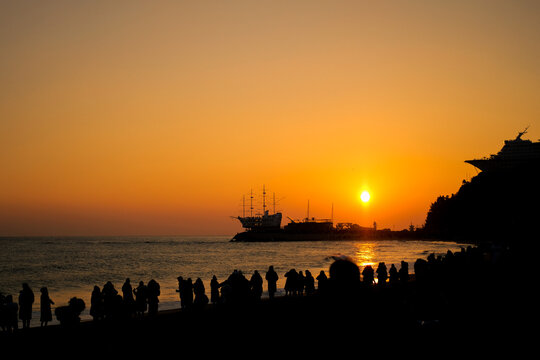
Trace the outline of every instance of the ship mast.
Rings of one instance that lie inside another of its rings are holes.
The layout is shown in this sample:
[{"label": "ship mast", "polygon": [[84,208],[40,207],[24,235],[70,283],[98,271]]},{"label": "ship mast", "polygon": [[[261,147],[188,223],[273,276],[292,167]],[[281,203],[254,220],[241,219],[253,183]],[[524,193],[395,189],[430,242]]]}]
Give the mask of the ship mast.
[{"label": "ship mast", "polygon": [[525,132],[526,134],[529,127],[528,125],[523,132],[519,132],[518,136],[517,136],[516,140],[521,140],[521,136],[525,134]]},{"label": "ship mast", "polygon": [[265,189],[265,185],[263,185],[263,215],[266,214],[266,208],[265,197],[266,193]]},{"label": "ship mast", "polygon": [[253,192],[251,188],[250,199],[250,216],[253,217]]}]

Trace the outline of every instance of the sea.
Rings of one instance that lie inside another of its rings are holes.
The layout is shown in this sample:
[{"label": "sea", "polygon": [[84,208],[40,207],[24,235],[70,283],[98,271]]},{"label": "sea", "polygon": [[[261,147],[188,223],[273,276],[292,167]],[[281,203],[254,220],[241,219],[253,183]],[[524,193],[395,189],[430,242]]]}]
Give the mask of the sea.
[{"label": "sea", "polygon": [[[23,283],[28,283],[35,296],[31,326],[40,326],[40,290],[43,286],[48,288],[50,298],[54,301],[53,312],[55,307],[66,305],[71,297],[83,298],[86,308],[81,315],[82,320],[91,319],[89,313],[91,292],[96,285],[102,288],[106,282],[111,281],[120,294],[123,283],[128,277],[134,289],[142,281],[146,285],[151,278],[157,281],[161,288],[159,310],[178,309],[180,305],[177,276],[194,280],[201,278],[209,294],[211,278],[215,275],[221,283],[235,270],[240,271],[249,279],[256,269],[263,277],[271,264],[279,275],[277,296],[284,293],[285,273],[291,269],[304,272],[308,269],[315,278],[323,270],[328,276],[328,270],[335,258],[346,257],[352,259],[361,269],[369,264],[375,269],[381,261],[389,268],[393,263],[399,271],[402,261],[409,262],[409,273],[413,272],[414,262],[419,258],[426,259],[429,254],[444,255],[449,250],[453,252],[466,248],[470,244],[444,241],[410,240],[378,240],[314,241],[282,242],[230,242],[232,236],[126,236],[64,237],[0,237],[0,293],[13,296],[16,303]],[[265,281],[263,297],[267,297]],[[58,323],[55,318],[50,324]]]}]

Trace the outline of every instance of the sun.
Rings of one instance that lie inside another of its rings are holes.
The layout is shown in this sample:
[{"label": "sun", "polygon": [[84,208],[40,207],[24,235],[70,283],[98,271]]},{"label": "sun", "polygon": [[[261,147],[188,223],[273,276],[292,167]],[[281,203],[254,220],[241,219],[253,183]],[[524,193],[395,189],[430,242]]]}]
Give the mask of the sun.
[{"label": "sun", "polygon": [[360,196],[361,201],[365,203],[369,202],[370,200],[370,195],[368,191],[363,191]]}]

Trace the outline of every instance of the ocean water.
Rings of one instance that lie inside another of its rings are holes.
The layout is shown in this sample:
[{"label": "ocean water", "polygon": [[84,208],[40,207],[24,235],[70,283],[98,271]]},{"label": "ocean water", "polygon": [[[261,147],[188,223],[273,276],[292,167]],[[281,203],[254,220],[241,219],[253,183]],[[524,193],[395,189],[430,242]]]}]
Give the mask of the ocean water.
[{"label": "ocean water", "polygon": [[23,282],[27,282],[35,293],[34,311],[31,326],[39,326],[40,287],[48,287],[50,298],[56,303],[53,307],[66,305],[70,298],[76,296],[85,300],[86,308],[81,317],[89,320],[90,295],[95,284],[101,288],[107,281],[111,281],[119,292],[126,278],[130,278],[133,288],[142,280],[145,284],[153,278],[161,285],[160,310],[179,308],[180,304],[177,289],[177,276],[191,277],[193,281],[200,277],[209,293],[211,279],[214,274],[222,282],[235,270],[241,270],[249,279],[254,270],[258,270],[262,277],[272,264],[280,278],[278,282],[278,295],[282,293],[285,281],[284,274],[292,268],[304,271],[309,269],[315,278],[322,269],[326,272],[336,256],[346,256],[351,258],[362,268],[369,264],[376,268],[379,262],[386,262],[388,269],[393,263],[399,271],[401,260],[409,262],[409,272],[413,272],[414,261],[419,258],[425,259],[430,253],[445,254],[448,250],[457,251],[469,245],[451,242],[403,240],[379,240],[255,243],[244,243],[230,242],[230,236],[123,236],[119,237],[10,237],[0,238],[0,292],[6,295],[11,294],[16,302]]}]

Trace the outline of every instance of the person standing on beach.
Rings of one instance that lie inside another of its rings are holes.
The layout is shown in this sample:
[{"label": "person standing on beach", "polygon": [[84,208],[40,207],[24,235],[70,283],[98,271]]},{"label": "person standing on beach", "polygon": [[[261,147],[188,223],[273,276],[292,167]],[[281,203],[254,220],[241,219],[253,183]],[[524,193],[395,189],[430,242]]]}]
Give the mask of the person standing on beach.
[{"label": "person standing on beach", "polygon": [[315,280],[309,270],[306,270],[305,273],[305,289],[306,295],[310,295],[314,293],[315,289],[314,280]]},{"label": "person standing on beach", "polygon": [[376,271],[377,272],[378,284],[378,285],[382,286],[385,285],[387,280],[388,276],[387,268],[384,262],[380,262]]},{"label": "person standing on beach", "polygon": [[304,291],[305,283],[305,277],[302,271],[299,271],[297,275],[296,284],[296,291],[297,295],[302,296]]},{"label": "person standing on beach", "polygon": [[199,309],[204,307],[208,302],[208,298],[206,294],[205,293],[205,288],[204,284],[201,279],[202,278],[197,278],[195,282],[193,287],[194,291],[194,305]]},{"label": "person standing on beach", "polygon": [[185,292],[184,281],[182,276],[178,276],[177,278],[178,284],[178,289],[175,291],[179,294],[180,304],[182,309],[186,308],[185,307],[185,300],[184,302],[185,297],[184,292]]},{"label": "person standing on beach", "polygon": [[214,274],[213,276],[210,283],[211,291],[211,301],[214,305],[218,303],[219,301],[219,288],[220,286],[216,276]]},{"label": "person standing on beach", "polygon": [[255,270],[250,280],[250,285],[252,293],[255,299],[255,300],[259,301],[261,298],[263,290],[263,282],[262,278],[257,270]]},{"label": "person standing on beach", "polygon": [[157,315],[159,299],[158,298],[160,294],[160,286],[158,282],[153,279],[149,281],[148,286],[148,309],[149,315]]},{"label": "person standing on beach", "polygon": [[33,292],[27,283],[23,283],[23,288],[20,292],[19,297],[19,319],[22,320],[22,325],[23,329],[29,328],[32,315],[32,306],[34,302],[34,294]]},{"label": "person standing on beach", "polygon": [[109,281],[102,287],[102,292],[104,308],[104,317],[109,319],[114,317],[117,315],[116,310],[117,310],[116,305],[116,297],[118,294],[118,292],[111,281]]},{"label": "person standing on beach", "polygon": [[183,287],[184,291],[184,295],[183,295],[185,307],[187,308],[191,308],[193,304],[194,297],[193,290],[193,283],[191,278],[188,278],[184,283]]},{"label": "person standing on beach", "polygon": [[103,306],[104,308],[102,294],[100,288],[96,285],[95,285],[91,295],[91,301],[90,314],[93,318],[95,322],[96,321],[103,319]]},{"label": "person standing on beach", "polygon": [[130,303],[134,301],[132,287],[130,283],[130,279],[128,277],[125,281],[125,282],[122,287],[123,299],[125,303]]},{"label": "person standing on beach", "polygon": [[371,265],[366,265],[363,271],[362,272],[363,279],[363,283],[367,285],[372,285],[374,282],[374,271]]},{"label": "person standing on beach", "polygon": [[6,328],[9,334],[10,333],[11,333],[18,329],[18,311],[19,307],[17,303],[13,302],[13,296],[11,295],[7,295],[5,301],[6,301],[5,305],[6,309]]},{"label": "person standing on beach", "polygon": [[268,283],[268,289],[269,299],[273,299],[275,294],[277,290],[277,282],[279,278],[278,274],[275,272],[273,266],[270,266],[269,269],[266,274],[265,277]]},{"label": "person standing on beach", "polygon": [[284,276],[287,278],[285,284],[285,293],[287,296],[296,294],[297,288],[298,273],[297,272],[294,268],[291,268]]},{"label": "person standing on beach", "polygon": [[123,304],[127,315],[131,317],[133,315],[135,306],[135,301],[133,295],[133,290],[128,277],[122,287],[123,299]]},{"label": "person standing on beach", "polygon": [[326,290],[326,286],[328,279],[327,275],[325,274],[324,270],[321,270],[319,274],[316,279],[317,279],[318,283],[318,290],[319,292],[323,292]]},{"label": "person standing on beach", "polygon": [[389,283],[392,285],[396,285],[399,280],[399,275],[397,270],[394,264],[392,264],[390,269],[389,272]]},{"label": "person standing on beach", "polygon": [[399,271],[399,278],[400,282],[404,284],[408,283],[409,279],[408,263],[404,261],[401,261],[401,267]]},{"label": "person standing on beach", "polygon": [[146,285],[144,285],[143,281],[140,281],[138,287],[134,290],[136,306],[136,313],[140,316],[142,317],[147,309],[148,290]]},{"label": "person standing on beach", "polygon": [[52,321],[52,317],[51,304],[55,303],[50,299],[47,287],[43,287],[39,290],[41,291],[40,304],[40,318],[41,326],[47,326],[48,322]]}]

